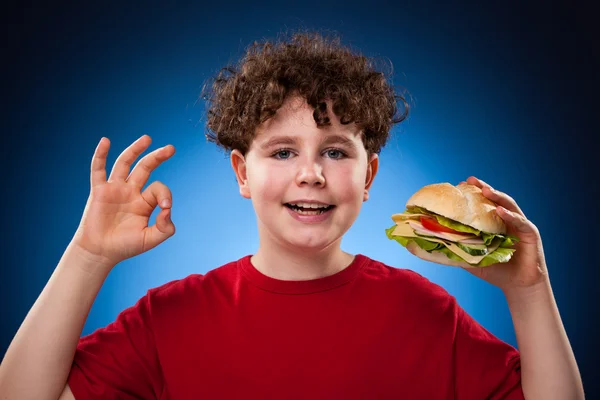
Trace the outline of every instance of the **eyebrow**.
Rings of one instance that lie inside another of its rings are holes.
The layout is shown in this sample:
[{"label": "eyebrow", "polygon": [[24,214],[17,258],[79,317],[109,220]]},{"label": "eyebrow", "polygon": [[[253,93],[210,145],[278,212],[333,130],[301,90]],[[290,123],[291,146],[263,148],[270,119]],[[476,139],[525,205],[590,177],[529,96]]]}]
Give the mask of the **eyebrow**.
[{"label": "eyebrow", "polygon": [[259,146],[263,149],[268,149],[277,145],[292,145],[296,144],[296,140],[294,137],[288,136],[275,136],[277,137],[273,137],[264,143]]},{"label": "eyebrow", "polygon": [[[268,149],[275,146],[280,145],[295,145],[297,142],[297,138],[290,136],[277,136],[270,139],[264,143],[259,146],[263,149]],[[323,145],[339,144],[347,146],[354,150],[356,147],[355,143],[350,139],[344,136],[338,135],[331,135],[326,137],[322,144]]]},{"label": "eyebrow", "polygon": [[354,141],[347,137],[339,135],[329,135],[323,142],[324,145],[337,144],[345,145],[351,148],[351,149],[355,149],[356,145]]}]

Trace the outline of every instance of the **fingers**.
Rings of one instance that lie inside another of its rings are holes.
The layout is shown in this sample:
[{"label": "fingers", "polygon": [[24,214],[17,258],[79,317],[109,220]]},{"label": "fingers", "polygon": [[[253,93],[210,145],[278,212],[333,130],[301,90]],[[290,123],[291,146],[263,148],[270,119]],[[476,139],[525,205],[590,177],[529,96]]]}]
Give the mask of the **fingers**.
[{"label": "fingers", "polygon": [[505,193],[498,191],[494,189],[488,184],[482,180],[472,176],[467,179],[467,183],[474,185],[481,188],[483,195],[497,204],[511,211],[519,214],[524,216],[524,214],[514,199],[510,196]]},{"label": "fingers", "polygon": [[171,209],[164,209],[159,213],[155,226],[157,230],[157,234],[161,242],[165,240],[170,236],[174,235],[176,229],[171,217]]},{"label": "fingers", "polygon": [[167,239],[175,234],[176,229],[174,224],[171,219],[171,208],[161,210],[156,219],[156,223],[150,227],[145,228],[145,242],[144,247],[149,250],[155,247]]},{"label": "fingers", "polygon": [[510,211],[503,207],[499,206],[496,209],[499,216],[509,225],[515,228],[516,231],[523,233],[537,233],[537,227],[522,214]]},{"label": "fingers", "polygon": [[479,179],[473,176],[471,176],[467,179],[466,183],[477,186],[478,187],[482,189],[485,187],[491,188],[491,186],[482,180]]},{"label": "fingers", "polygon": [[156,222],[153,226],[145,228],[146,233],[145,238],[145,248],[150,249],[156,246],[175,234],[175,226],[171,219],[172,197],[170,189],[160,181],[156,181],[151,184],[142,192],[142,196],[145,200],[153,209],[158,205],[162,208],[156,218]]},{"label": "fingers", "polygon": [[91,173],[90,180],[92,188],[98,185],[106,182],[106,162],[108,153],[110,146],[110,142],[108,138],[102,137],[96,148],[92,159],[91,168]]},{"label": "fingers", "polygon": [[145,185],[149,178],[151,173],[163,162],[175,154],[175,148],[171,145],[167,145],[167,146],[157,149],[143,157],[136,165],[126,181],[141,189]]},{"label": "fingers", "polygon": [[124,181],[128,175],[132,164],[139,156],[142,153],[146,150],[151,143],[151,138],[147,135],[143,135],[122,152],[116,160],[110,175],[109,181],[121,180]]},{"label": "fingers", "polygon": [[169,188],[164,184],[158,181],[155,181],[146,188],[141,194],[145,201],[154,209],[158,205],[164,209],[170,209],[172,206],[172,194]]},{"label": "fingers", "polygon": [[[530,221],[526,217],[514,199],[505,193],[495,190],[488,184],[482,180],[472,176],[468,178],[466,183],[474,185],[482,189],[483,195],[497,204],[496,211],[499,216],[516,232],[527,234],[525,237],[537,237],[539,234],[537,227]],[[519,237],[523,240],[523,236]]]}]

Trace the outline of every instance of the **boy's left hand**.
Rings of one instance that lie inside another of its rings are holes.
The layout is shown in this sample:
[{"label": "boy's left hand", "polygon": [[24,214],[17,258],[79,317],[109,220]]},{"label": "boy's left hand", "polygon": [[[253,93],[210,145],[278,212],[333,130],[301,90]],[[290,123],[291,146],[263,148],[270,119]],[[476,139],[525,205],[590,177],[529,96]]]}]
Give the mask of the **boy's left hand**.
[{"label": "boy's left hand", "polygon": [[505,291],[513,289],[524,289],[533,287],[546,281],[548,276],[540,233],[536,226],[527,219],[515,201],[508,195],[502,192],[494,190],[491,186],[483,181],[471,176],[466,182],[481,188],[484,196],[498,205],[496,212],[505,222],[507,226],[507,234],[520,238],[515,247],[516,251],[508,262],[496,264],[480,268],[464,268],[469,272]]}]

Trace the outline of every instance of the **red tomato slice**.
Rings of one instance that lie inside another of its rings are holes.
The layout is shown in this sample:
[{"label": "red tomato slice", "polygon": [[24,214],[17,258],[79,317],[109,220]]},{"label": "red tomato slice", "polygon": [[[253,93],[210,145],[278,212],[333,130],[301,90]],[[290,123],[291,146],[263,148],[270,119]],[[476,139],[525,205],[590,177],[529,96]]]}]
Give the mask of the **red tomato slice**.
[{"label": "red tomato slice", "polygon": [[442,225],[438,223],[436,219],[432,217],[428,217],[420,216],[420,221],[424,228],[432,231],[441,232],[460,234],[464,235],[464,232],[457,231]]}]

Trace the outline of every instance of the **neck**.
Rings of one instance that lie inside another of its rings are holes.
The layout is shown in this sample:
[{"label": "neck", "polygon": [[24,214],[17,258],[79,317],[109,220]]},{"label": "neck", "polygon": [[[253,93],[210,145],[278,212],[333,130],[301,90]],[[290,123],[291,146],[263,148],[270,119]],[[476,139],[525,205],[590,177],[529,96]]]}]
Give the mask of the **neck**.
[{"label": "neck", "polygon": [[332,275],[346,268],[353,261],[354,256],[341,250],[340,246],[341,242],[341,238],[327,247],[319,250],[295,249],[275,244],[261,243],[255,255],[251,256],[251,262],[256,269],[265,275],[275,279],[291,281],[311,280],[321,278]]}]

